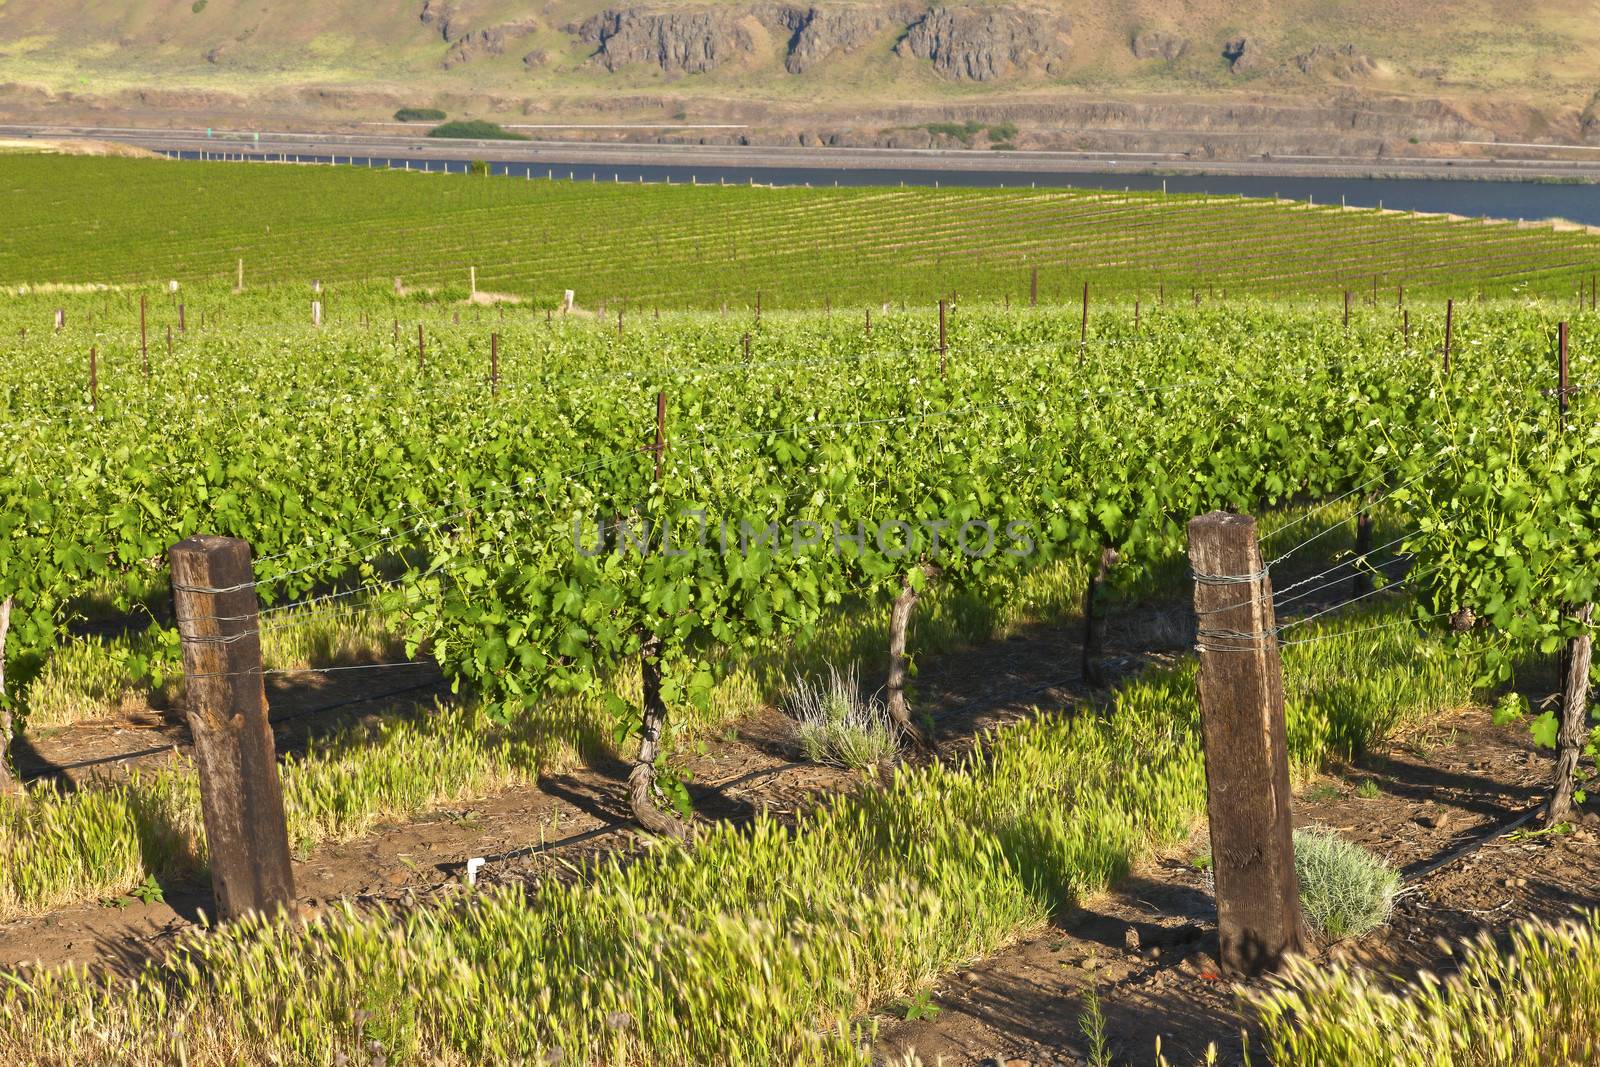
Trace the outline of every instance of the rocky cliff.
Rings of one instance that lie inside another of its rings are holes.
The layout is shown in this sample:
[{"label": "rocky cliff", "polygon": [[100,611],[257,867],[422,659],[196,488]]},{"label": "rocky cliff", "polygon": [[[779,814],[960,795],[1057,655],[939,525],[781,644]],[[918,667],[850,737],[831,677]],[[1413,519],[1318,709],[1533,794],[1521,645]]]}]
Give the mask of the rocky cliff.
[{"label": "rocky cliff", "polygon": [[708,71],[738,53],[750,51],[753,41],[730,9],[713,9],[654,12],[636,9],[609,9],[582,22],[574,29],[580,40],[595,46],[594,61],[612,72],[631,64],[655,64],[664,70],[691,74]]},{"label": "rocky cliff", "polygon": [[897,47],[898,54],[928,60],[939,74],[954,80],[986,82],[1025,72],[1056,74],[1066,59],[1071,22],[1064,16],[1036,10],[1005,7],[953,8],[936,7],[928,11],[912,25]]},{"label": "rocky cliff", "polygon": [[[646,7],[612,8],[566,28],[593,49],[592,61],[610,71],[641,63],[679,74],[703,73],[735,59],[752,57],[771,44],[760,30],[769,29],[784,40],[784,68],[791,74],[806,74],[836,55],[850,54],[881,40],[886,49],[891,35],[900,37],[893,53],[908,61],[927,61],[940,75],[955,81],[985,82],[1058,73],[1067,57],[1071,26],[1067,17],[1047,10],[1018,7],[919,7],[907,4],[844,4],[802,7],[774,4],[658,8]],[[447,33],[450,25],[448,7],[435,17]]]},{"label": "rocky cliff", "polygon": [[903,30],[907,18],[899,9],[858,6],[835,6],[802,8],[788,7],[779,9],[778,20],[791,33],[784,66],[791,74],[803,74],[834,55],[852,53],[872,42],[892,26]]}]

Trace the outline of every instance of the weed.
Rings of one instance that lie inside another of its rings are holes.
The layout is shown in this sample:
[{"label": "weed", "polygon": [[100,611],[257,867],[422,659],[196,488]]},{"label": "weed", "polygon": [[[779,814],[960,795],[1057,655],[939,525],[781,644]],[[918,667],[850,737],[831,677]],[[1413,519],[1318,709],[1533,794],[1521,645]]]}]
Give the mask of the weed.
[{"label": "weed", "polygon": [[1079,1017],[1079,1029],[1088,1045],[1087,1062],[1090,1067],[1110,1067],[1111,1060],[1108,1042],[1105,1033],[1105,1020],[1098,995],[1097,990],[1092,986],[1086,990],[1083,999],[1083,1008]]},{"label": "weed", "polygon": [[1308,923],[1317,934],[1329,942],[1359,935],[1387,922],[1399,884],[1398,873],[1378,857],[1328,830],[1308,829],[1294,832],[1295,866],[1300,885],[1300,899]]},{"label": "weed", "polygon": [[942,1011],[941,1007],[933,1002],[931,989],[926,987],[918,990],[913,996],[898,1000],[895,1006],[905,1021],[931,1020],[936,1018]]},{"label": "weed", "polygon": [[885,704],[876,695],[862,698],[856,665],[843,674],[830,664],[827,679],[812,680],[797,678],[784,702],[785,710],[795,721],[796,739],[808,760],[858,769],[892,760],[898,752],[896,729]]},{"label": "weed", "polygon": [[1576,920],[1514,926],[1504,952],[1488,932],[1455,951],[1456,971],[1445,980],[1426,974],[1395,991],[1385,977],[1345,965],[1294,958],[1271,990],[1248,995],[1260,1015],[1270,1063],[1340,1064],[1344,1067],[1430,1067],[1445,1062],[1466,1067],[1575,1067],[1600,1061],[1600,913],[1590,911]]}]

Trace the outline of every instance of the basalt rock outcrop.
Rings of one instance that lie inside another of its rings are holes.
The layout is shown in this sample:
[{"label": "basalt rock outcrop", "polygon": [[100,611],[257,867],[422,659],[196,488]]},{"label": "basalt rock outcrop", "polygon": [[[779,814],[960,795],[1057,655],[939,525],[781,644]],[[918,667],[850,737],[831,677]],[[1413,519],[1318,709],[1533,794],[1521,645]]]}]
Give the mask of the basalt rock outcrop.
[{"label": "basalt rock outcrop", "polygon": [[609,9],[567,29],[596,49],[592,61],[612,72],[633,64],[651,64],[667,72],[691,74],[704,72],[754,51],[757,39],[751,11],[724,7],[659,10]]},{"label": "basalt rock outcrop", "polygon": [[1302,73],[1336,78],[1340,80],[1356,80],[1374,75],[1379,69],[1376,62],[1350,44],[1337,47],[1318,44],[1308,51],[1295,55],[1293,62]]},{"label": "basalt rock outcrop", "polygon": [[523,19],[465,33],[455,39],[443,62],[445,67],[449,68],[486,56],[503,55],[511,44],[537,31],[540,25],[537,18],[528,17]]},{"label": "basalt rock outcrop", "polygon": [[1133,36],[1130,43],[1131,50],[1135,58],[1142,60],[1160,60],[1169,62],[1177,60],[1188,50],[1189,42],[1187,38],[1159,31],[1144,31]]},{"label": "basalt rock outcrop", "polygon": [[1234,38],[1224,45],[1223,55],[1230,63],[1230,71],[1235,74],[1245,74],[1261,68],[1265,63],[1263,51],[1259,43],[1248,36]]},{"label": "basalt rock outcrop", "polygon": [[820,7],[784,7],[777,10],[777,22],[791,33],[785,63],[786,70],[794,74],[802,74],[835,55],[852,53],[869,44],[892,26],[905,27],[908,16],[899,9],[857,6]]},{"label": "basalt rock outcrop", "polygon": [[914,22],[896,48],[898,55],[928,60],[939,74],[954,81],[986,82],[1029,73],[1055,74],[1067,58],[1072,23],[1063,15],[1039,10],[1011,7],[955,8],[933,7]]},{"label": "basalt rock outcrop", "polygon": [[[675,74],[703,73],[732,62],[774,51],[784,41],[784,68],[791,74],[805,74],[833,57],[849,54],[879,42],[886,47],[894,30],[903,33],[895,50],[904,60],[929,62],[941,76],[957,81],[985,82],[1058,73],[1067,58],[1072,24],[1063,14],[1045,9],[1007,6],[950,8],[900,2],[884,4],[830,4],[805,6],[761,3],[696,7],[614,7],[565,28],[594,49],[590,62],[613,72],[632,65],[650,65]],[[458,24],[446,0],[432,15],[445,31],[455,32]],[[1153,46],[1177,56],[1187,43],[1174,38]]]}]

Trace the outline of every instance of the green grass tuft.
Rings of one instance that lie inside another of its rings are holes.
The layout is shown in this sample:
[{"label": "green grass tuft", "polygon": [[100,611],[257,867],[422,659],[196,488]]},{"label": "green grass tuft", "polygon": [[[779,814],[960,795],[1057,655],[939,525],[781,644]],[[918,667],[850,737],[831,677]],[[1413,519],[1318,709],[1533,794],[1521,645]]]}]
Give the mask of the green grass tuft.
[{"label": "green grass tuft", "polygon": [[1380,858],[1331,831],[1320,829],[1304,829],[1294,833],[1295,866],[1300,886],[1301,903],[1308,924],[1319,937],[1329,942],[1366,933],[1388,921],[1399,886],[1399,874]]}]

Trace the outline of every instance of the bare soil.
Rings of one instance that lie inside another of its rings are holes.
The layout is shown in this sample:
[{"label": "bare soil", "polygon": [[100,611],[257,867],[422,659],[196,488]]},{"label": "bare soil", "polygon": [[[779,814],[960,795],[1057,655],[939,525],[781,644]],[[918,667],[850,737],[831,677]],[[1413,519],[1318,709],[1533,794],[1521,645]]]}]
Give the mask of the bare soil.
[{"label": "bare soil", "polygon": [[[1499,937],[1520,917],[1565,917],[1575,907],[1600,907],[1600,815],[1586,812],[1567,833],[1500,832],[1529,811],[1550,780],[1550,757],[1533,749],[1524,726],[1497,727],[1476,708],[1460,710],[1308,785],[1296,800],[1297,823],[1331,827],[1384,856],[1404,872],[1409,884],[1388,927],[1325,951],[1402,978],[1424,969],[1447,974],[1452,960],[1438,945],[1486,930]],[[1202,832],[1186,845],[1143,864],[1113,892],[1085,902],[1008,949],[950,974],[933,989],[938,1017],[906,1021],[891,1012],[880,1015],[879,1055],[887,1063],[912,1051],[927,1064],[1079,1063],[1089,1052],[1080,1024],[1086,990],[1098,991],[1110,1048],[1118,1063],[1153,1063],[1156,1034],[1172,1063],[1193,1063],[1215,1042],[1225,1062],[1238,1062],[1247,1021],[1234,987],[1218,979],[1212,958],[1215,910],[1207,875],[1193,861],[1208,849]],[[402,906],[457,889],[468,858],[484,858],[479,884],[518,883],[543,874],[568,878],[585,859],[642,848],[623,799],[626,764],[604,760],[407,822],[383,825],[353,841],[325,843],[295,862],[302,907],[310,913],[338,899]],[[1007,639],[941,654],[917,682],[916,709],[930,711],[938,725],[937,752],[915,758],[956,759],[982,730],[1029,714],[1035,706],[1070,707],[1097,697],[1080,672],[1082,621],[1026,627]],[[871,776],[798,761],[785,717],[770,707],[745,718],[725,737],[702,739],[686,757],[699,818],[743,822],[763,811],[788,820],[835,793],[861,787]],[[161,954],[211,906],[207,886],[171,883],[162,902],[86,904],[0,925],[0,968],[69,962],[122,972]],[[353,718],[407,713],[442,696],[437,675],[404,669],[277,681],[270,698],[281,752]],[[187,746],[186,730],[169,716],[79,724],[34,740],[22,756],[33,771],[57,769],[70,782],[165,758]],[[1172,599],[1120,607],[1105,622],[1102,665],[1108,684],[1177,655],[1191,642],[1184,604]],[[148,751],[130,761],[95,762],[139,747]]]},{"label": "bare soil", "polygon": [[[628,764],[607,760],[540,778],[532,787],[516,788],[404,822],[385,823],[355,840],[325,843],[296,858],[295,873],[302,909],[309,913],[345,897],[363,906],[384,903],[404,905],[459,885],[468,859],[484,858],[478,884],[515,883],[546,874],[569,876],[585,859],[642,847],[624,796]],[[956,759],[979,732],[1030,713],[1037,706],[1066,707],[1090,698],[1093,691],[1081,678],[1081,621],[1028,627],[1005,640],[939,655],[939,668],[917,679],[914,708],[931,713],[937,724],[936,750],[911,759]],[[701,739],[682,755],[697,818],[708,821],[749,821],[761,813],[790,820],[828,796],[861,787],[872,775],[803,762],[792,742],[788,718],[769,706],[745,717],[727,735]],[[163,886],[165,901],[148,903],[130,899],[78,905],[0,925],[0,966],[73,963],[125,972],[168,949],[177,935],[203,921],[212,904],[209,886],[175,882]],[[425,667],[269,678],[269,702],[279,754],[300,751],[310,739],[359,721],[412,713],[448,696],[438,673]],[[20,741],[16,753],[25,778],[52,777],[66,789],[165,763],[189,748],[188,730],[171,709],[72,724]],[[1138,607],[1106,622],[1103,668],[1115,678],[1167,657],[1124,639],[1167,632],[1144,620],[1178,610]]]},{"label": "bare soil", "polygon": [[[1353,962],[1398,979],[1451,972],[1452,956],[1442,947],[1485,932],[1504,940],[1514,922],[1532,917],[1560,920],[1574,909],[1600,908],[1600,817],[1592,804],[1567,833],[1536,833],[1533,819],[1512,827],[1543,797],[1551,778],[1551,757],[1533,749],[1524,725],[1494,726],[1487,711],[1472,707],[1446,717],[1304,788],[1295,800],[1296,825],[1329,827],[1382,856],[1401,870],[1405,886],[1390,923],[1368,935],[1323,948],[1328,958]],[[1214,1043],[1224,1063],[1243,1063],[1243,1038],[1252,1025],[1239,1003],[1239,987],[1218,977],[1215,961],[1215,906],[1208,875],[1193,862],[1210,851],[1202,831],[1187,845],[1143,864],[1112,893],[1088,901],[1007,950],[947,977],[935,987],[936,1018],[911,1021],[883,1015],[878,1050],[887,1063],[912,1052],[928,1065],[1085,1063],[1090,1049],[1081,1026],[1088,991],[1099,997],[1110,1052],[1118,1064],[1153,1064],[1159,1034],[1162,1052],[1173,1065],[1199,1062]],[[1375,797],[1356,792],[1368,781],[1378,788]]]}]

